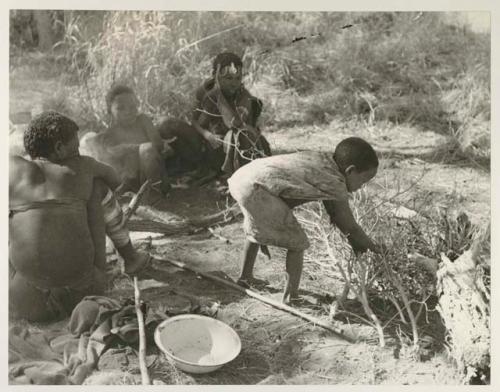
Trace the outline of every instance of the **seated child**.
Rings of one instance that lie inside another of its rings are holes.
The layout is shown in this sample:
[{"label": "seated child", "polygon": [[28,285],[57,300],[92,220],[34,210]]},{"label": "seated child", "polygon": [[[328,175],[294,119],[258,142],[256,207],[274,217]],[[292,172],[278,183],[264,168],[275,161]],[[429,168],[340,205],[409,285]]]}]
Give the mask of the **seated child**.
[{"label": "seated child", "polygon": [[[112,207],[109,195],[103,200],[108,188],[115,189],[120,183],[113,169],[90,158],[79,155],[78,127],[72,120],[55,112],[45,112],[33,119],[26,129],[24,136],[25,148],[31,159],[15,156],[10,156],[9,191],[9,301],[11,313],[16,317],[22,317],[32,320],[46,320],[70,313],[73,307],[86,295],[102,293],[105,286],[105,225],[101,203],[106,202],[108,212]],[[130,240],[116,229],[113,234],[120,236],[122,246],[117,249],[133,264],[132,268],[138,269],[141,257],[131,248]],[[111,228],[114,222],[108,222]]]},{"label": "seated child", "polygon": [[106,97],[107,110],[111,118],[110,126],[105,132],[97,134],[89,133],[82,138],[82,152],[110,165],[119,173],[126,186],[123,190],[137,190],[143,182],[149,179],[154,183],[160,182],[160,190],[166,194],[170,188],[164,159],[171,156],[173,152],[167,142],[163,140],[149,117],[144,114],[138,112],[138,100],[133,90],[125,85],[117,85],[110,90]]},{"label": "seated child", "polygon": [[236,54],[225,52],[216,56],[213,65],[212,78],[206,81],[196,92],[196,104],[193,114],[192,123],[206,141],[207,153],[207,159],[210,166],[218,172],[222,171],[230,175],[240,167],[256,158],[271,155],[270,147],[257,125],[257,121],[262,111],[262,102],[250,94],[242,82],[242,61]]},{"label": "seated child", "polygon": [[163,140],[171,140],[169,144],[175,154],[165,160],[167,171],[169,178],[185,174],[188,172],[196,172],[196,174],[204,175],[205,170],[204,159],[205,150],[203,138],[194,126],[182,120],[175,118],[166,118],[158,125],[158,131]]},{"label": "seated child", "polygon": [[245,286],[260,282],[252,276],[259,245],[271,245],[288,249],[286,263],[287,281],[283,296],[283,302],[289,303],[299,299],[298,292],[302,270],[304,250],[309,247],[308,238],[292,212],[293,208],[306,202],[322,200],[331,220],[347,237],[355,252],[363,252],[368,249],[379,253],[383,247],[374,243],[354,220],[348,201],[348,193],[359,189],[376,175],[378,164],[378,159],[371,145],[359,138],[352,137],[339,142],[334,153],[312,152],[299,152],[258,159],[239,169],[228,181],[230,193],[240,206],[244,216],[244,228],[247,238],[245,243],[243,267],[238,284]]}]

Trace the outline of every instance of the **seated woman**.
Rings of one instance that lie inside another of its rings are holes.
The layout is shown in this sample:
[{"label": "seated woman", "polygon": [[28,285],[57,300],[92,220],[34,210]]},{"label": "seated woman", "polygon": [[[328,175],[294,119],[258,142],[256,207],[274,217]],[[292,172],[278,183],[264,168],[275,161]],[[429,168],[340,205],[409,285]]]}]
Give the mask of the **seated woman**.
[{"label": "seated woman", "polygon": [[230,175],[240,167],[256,158],[270,156],[271,152],[269,144],[257,126],[257,121],[262,111],[262,102],[257,98],[251,95],[242,82],[242,60],[236,55],[230,52],[225,52],[216,56],[213,63],[212,77],[201,86],[196,93],[196,102],[192,120],[193,124],[204,139],[207,146],[207,160],[212,168]]},{"label": "seated woman", "polygon": [[[114,210],[108,188],[114,189],[121,183],[113,169],[90,158],[79,155],[78,126],[70,119],[56,112],[46,112],[33,119],[24,133],[24,143],[29,159],[18,156],[10,156],[9,180],[9,309],[12,316],[37,321],[53,319],[69,314],[73,308],[84,296],[102,293],[106,286],[105,263],[105,225],[103,210]],[[138,270],[145,260],[132,249],[127,233],[116,229],[113,234],[121,242],[126,268]],[[107,218],[113,220],[116,214]]]},{"label": "seated woman", "polygon": [[125,85],[118,85],[111,88],[106,97],[107,109],[111,119],[110,127],[104,132],[96,134],[92,132],[86,134],[81,141],[83,153],[112,166],[120,175],[125,185],[124,190],[137,190],[145,180],[150,179],[153,183],[160,182],[160,190],[166,194],[170,188],[165,162],[165,159],[174,153],[167,142],[163,140],[149,117],[138,111],[138,100],[133,90]]}]

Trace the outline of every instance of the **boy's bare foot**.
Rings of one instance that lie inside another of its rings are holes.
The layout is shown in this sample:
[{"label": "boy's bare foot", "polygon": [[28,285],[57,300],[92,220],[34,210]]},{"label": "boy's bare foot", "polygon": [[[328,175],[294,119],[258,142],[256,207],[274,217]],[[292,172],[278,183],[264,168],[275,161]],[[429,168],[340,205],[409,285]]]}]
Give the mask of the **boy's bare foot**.
[{"label": "boy's bare foot", "polygon": [[302,307],[316,309],[322,308],[316,303],[312,302],[308,299],[300,296],[292,296],[294,297],[283,298],[283,303],[290,306],[295,307]]},{"label": "boy's bare foot", "polygon": [[283,303],[290,306],[295,307],[304,307],[311,306],[312,304],[304,298],[299,296],[297,296],[293,297],[283,298]]},{"label": "boy's bare foot", "polygon": [[250,278],[240,278],[237,282],[238,285],[247,289],[256,288],[262,288],[270,285],[268,281],[252,277]]},{"label": "boy's bare foot", "polygon": [[125,262],[124,272],[129,275],[134,275],[147,269],[151,264],[153,258],[149,254],[142,252],[137,251],[137,255],[133,261]]},{"label": "boy's bare foot", "polygon": [[163,196],[165,196],[171,191],[172,187],[169,180],[162,180],[160,183],[160,192],[161,192]]},{"label": "boy's bare foot", "polygon": [[152,258],[149,254],[144,252],[138,251],[134,248],[130,240],[127,244],[116,249],[124,261],[124,272],[127,274],[135,274],[140,271],[146,269],[151,263]]}]

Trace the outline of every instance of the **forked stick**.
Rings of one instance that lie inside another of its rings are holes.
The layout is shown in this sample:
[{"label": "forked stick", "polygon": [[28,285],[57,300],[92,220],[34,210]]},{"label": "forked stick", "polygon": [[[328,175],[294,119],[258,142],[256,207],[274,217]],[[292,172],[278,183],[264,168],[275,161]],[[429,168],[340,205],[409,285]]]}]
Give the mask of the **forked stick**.
[{"label": "forked stick", "polygon": [[138,207],[144,195],[149,188],[151,184],[151,180],[146,180],[142,185],[137,193],[131,200],[127,208],[124,213],[123,222],[125,225]]}]

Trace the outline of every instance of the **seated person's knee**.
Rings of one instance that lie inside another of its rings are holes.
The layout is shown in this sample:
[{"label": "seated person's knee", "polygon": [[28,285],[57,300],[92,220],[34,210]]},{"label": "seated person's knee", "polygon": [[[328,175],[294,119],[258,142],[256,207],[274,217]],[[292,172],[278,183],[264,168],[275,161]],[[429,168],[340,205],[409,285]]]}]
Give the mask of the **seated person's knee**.
[{"label": "seated person's knee", "polygon": [[143,163],[156,163],[160,164],[162,160],[162,156],[161,155],[158,151],[153,145],[152,143],[142,143],[139,148],[140,159],[141,159]]}]

